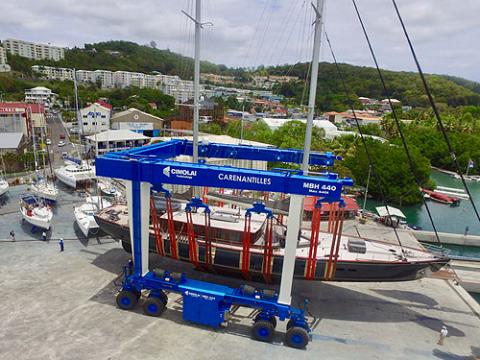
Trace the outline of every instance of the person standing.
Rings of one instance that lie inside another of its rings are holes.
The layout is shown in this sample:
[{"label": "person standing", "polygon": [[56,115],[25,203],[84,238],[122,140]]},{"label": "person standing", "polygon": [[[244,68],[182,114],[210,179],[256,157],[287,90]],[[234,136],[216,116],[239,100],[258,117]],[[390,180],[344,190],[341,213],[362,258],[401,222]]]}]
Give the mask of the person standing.
[{"label": "person standing", "polygon": [[63,252],[64,250],[64,242],[63,238],[60,238],[59,244],[60,248],[60,252]]},{"label": "person standing", "polygon": [[13,242],[17,241],[16,240],[15,238],[15,234],[14,230],[11,230],[10,235]]},{"label": "person standing", "polygon": [[439,335],[439,339],[437,343],[438,345],[442,345],[444,344],[444,340],[447,336],[448,334],[448,330],[446,326],[444,324],[441,329]]},{"label": "person standing", "polygon": [[42,240],[45,241],[47,240],[47,235],[45,231],[43,231],[42,234]]}]

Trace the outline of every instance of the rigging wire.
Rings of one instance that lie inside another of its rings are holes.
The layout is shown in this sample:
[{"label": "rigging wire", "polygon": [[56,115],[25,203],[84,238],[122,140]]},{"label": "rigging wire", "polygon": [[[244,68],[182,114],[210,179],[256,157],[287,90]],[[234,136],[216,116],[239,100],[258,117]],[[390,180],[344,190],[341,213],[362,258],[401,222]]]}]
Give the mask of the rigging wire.
[{"label": "rigging wire", "polygon": [[472,206],[480,223],[480,216],[468,186],[463,175],[456,156],[445,128],[439,112],[426,79],[422,68],[417,57],[416,52],[414,48],[411,40],[404,23],[395,0],[392,0],[396,13],[400,22],[407,41],[416,65],[426,93],[430,103],[438,124],[440,128],[448,148],[448,150],[465,189],[470,199]]},{"label": "rigging wire", "polygon": [[[389,218],[391,217],[381,180],[379,175],[374,164],[373,159],[369,150],[362,130],[354,108],[354,104],[349,95],[349,93],[344,76],[337,61],[335,54],[328,35],[325,30],[325,37],[335,64],[335,65],[340,82],[346,97],[347,102],[352,112],[357,128],[359,132],[364,149],[371,169],[374,176],[379,187],[380,195],[382,199],[382,203],[385,207]],[[403,252],[403,246],[398,233],[395,227],[393,227],[394,232],[397,240]]]},{"label": "rigging wire", "polygon": [[[390,93],[388,89],[383,75],[381,71],[374,51],[363,21],[356,3],[356,0],[352,0],[355,10],[370,51],[373,60],[381,82],[383,89],[385,93],[397,128],[405,151],[412,174],[416,183],[418,187],[422,187],[417,175],[416,169],[414,164],[399,120],[395,109],[392,103]],[[423,204],[424,204],[438,243],[440,243],[436,227],[427,202],[422,195]]]}]

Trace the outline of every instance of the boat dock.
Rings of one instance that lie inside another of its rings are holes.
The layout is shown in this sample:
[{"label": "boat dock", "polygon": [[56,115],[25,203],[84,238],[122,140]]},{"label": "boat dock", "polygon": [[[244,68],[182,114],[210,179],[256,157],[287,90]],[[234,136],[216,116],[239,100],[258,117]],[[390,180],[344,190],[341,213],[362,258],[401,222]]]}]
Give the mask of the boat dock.
[{"label": "boat dock", "polygon": [[[450,244],[467,246],[471,246],[480,247],[480,236],[476,235],[465,235],[461,234],[449,233],[437,232],[441,243],[446,244]],[[416,230],[411,230],[410,232],[413,237],[417,240],[422,242],[433,243],[437,243],[434,231]]]}]

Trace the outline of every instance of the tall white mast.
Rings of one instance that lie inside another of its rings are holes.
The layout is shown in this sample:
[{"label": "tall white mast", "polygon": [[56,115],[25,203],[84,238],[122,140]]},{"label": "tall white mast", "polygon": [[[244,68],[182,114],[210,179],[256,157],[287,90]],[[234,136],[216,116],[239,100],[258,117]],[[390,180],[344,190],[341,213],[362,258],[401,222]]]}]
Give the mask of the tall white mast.
[{"label": "tall white mast", "polygon": [[310,153],[312,132],[316,98],[318,74],[322,27],[322,18],[325,0],[317,0],[317,4],[316,7],[312,5],[316,14],[315,26],[314,41],[312,59],[311,74],[309,94],[308,112],[307,119],[305,139],[303,160],[301,169],[306,175],[308,172],[309,159]]},{"label": "tall white mast", "polygon": [[[279,296],[278,302],[285,304],[290,304],[296,254],[297,243],[303,215],[303,196],[299,195],[291,195],[285,249]],[[319,59],[322,28],[322,18],[325,0],[317,0],[316,6],[312,5],[316,14],[314,41],[312,60],[308,113],[303,159],[301,168],[304,173],[308,173],[309,160],[311,143],[311,136],[313,125],[318,73],[318,65]]]},{"label": "tall white mast", "polygon": [[32,141],[34,158],[35,176],[37,183],[38,181],[38,162],[36,150],[36,140],[35,136],[34,125],[32,117],[32,111],[30,106],[28,106],[26,110],[26,114],[28,118],[28,120],[30,124],[32,136]]},{"label": "tall white mast", "polygon": [[[81,137],[83,134],[83,122],[80,114],[79,107],[78,91],[76,74],[76,70],[74,68],[73,71],[74,92],[75,104],[75,111],[77,122],[77,127],[79,130],[79,137],[80,144],[81,146]],[[73,145],[73,142],[72,144],[76,150],[78,156],[80,161],[82,160],[80,153],[77,147]]]},{"label": "tall white mast", "polygon": [[200,67],[200,53],[201,31],[202,24],[201,21],[201,0],[196,0],[195,28],[195,48],[194,71],[194,99],[193,138],[193,162],[196,163],[198,162],[198,142],[199,120],[199,95]]}]

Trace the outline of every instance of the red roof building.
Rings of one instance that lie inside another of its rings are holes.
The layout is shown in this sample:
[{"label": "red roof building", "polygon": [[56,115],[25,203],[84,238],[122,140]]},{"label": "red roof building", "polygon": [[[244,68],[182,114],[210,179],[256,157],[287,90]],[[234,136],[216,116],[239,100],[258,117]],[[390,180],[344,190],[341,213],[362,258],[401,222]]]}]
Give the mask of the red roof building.
[{"label": "red roof building", "polygon": [[[360,208],[355,199],[350,197],[343,197],[345,204],[345,214],[346,214],[345,218],[353,218],[357,213]],[[311,213],[312,213],[318,198],[311,196],[306,196],[304,202],[304,210],[307,214],[307,216],[311,218]],[[330,209],[330,204],[326,202],[322,202],[321,207],[321,216],[324,217],[328,216]]]},{"label": "red roof building", "polygon": [[102,100],[98,100],[94,103],[96,103],[110,110],[112,110],[112,105]]}]

